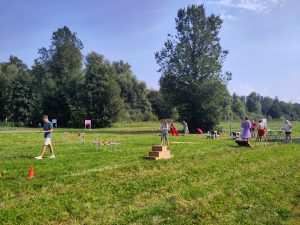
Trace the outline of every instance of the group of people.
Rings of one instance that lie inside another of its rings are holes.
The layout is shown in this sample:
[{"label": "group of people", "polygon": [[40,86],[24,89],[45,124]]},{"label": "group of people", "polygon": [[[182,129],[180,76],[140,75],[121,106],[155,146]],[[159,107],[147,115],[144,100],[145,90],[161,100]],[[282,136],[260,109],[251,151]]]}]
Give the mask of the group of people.
[{"label": "group of people", "polygon": [[[165,119],[162,121],[161,130],[161,145],[165,139],[168,145],[169,143],[168,139],[169,127],[167,121]],[[171,135],[174,136],[179,136],[179,134],[177,130],[175,125],[175,121],[173,120],[170,125]],[[188,124],[184,121],[182,121],[184,136],[187,136],[189,133]]]},{"label": "group of people", "polygon": [[[256,124],[255,120],[250,121],[248,117],[247,116],[243,122],[242,120],[241,126],[243,130],[241,137],[244,140],[249,141],[250,138],[256,138],[257,141],[261,141],[263,137],[264,137],[266,141],[266,124],[262,121],[264,120],[260,119],[258,125]],[[285,129],[284,127],[285,133],[285,142],[292,142],[292,136],[291,138],[292,130],[292,125],[289,120],[286,120],[285,123]]]}]

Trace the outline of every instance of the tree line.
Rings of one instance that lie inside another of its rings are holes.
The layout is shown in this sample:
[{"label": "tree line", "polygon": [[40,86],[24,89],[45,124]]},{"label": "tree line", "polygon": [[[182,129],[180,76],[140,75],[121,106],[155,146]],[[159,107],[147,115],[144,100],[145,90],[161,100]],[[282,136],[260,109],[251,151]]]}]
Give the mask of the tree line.
[{"label": "tree line", "polygon": [[16,56],[11,56],[7,62],[0,62],[0,119],[12,121],[27,126],[37,126],[42,114],[47,114],[52,118],[57,119],[60,126],[67,127],[82,127],[84,119],[92,119],[94,127],[106,127],[117,121],[143,121],[167,118],[185,120],[193,131],[199,126],[204,130],[209,130],[216,126],[220,120],[237,120],[249,114],[257,118],[263,116],[270,118],[277,119],[284,117],[291,119],[300,119],[300,104],[285,103],[276,98],[263,97],[256,93],[252,93],[248,96],[229,95],[227,84],[231,79],[232,75],[229,71],[223,71],[222,67],[229,51],[221,47],[219,34],[222,24],[222,19],[216,15],[206,15],[204,5],[192,5],[186,8],[179,9],[175,21],[176,34],[168,36],[161,50],[155,53],[155,58],[160,68],[161,75],[159,90],[150,90],[145,83],[138,80],[133,73],[129,64],[123,61],[111,62],[99,53],[91,52],[84,57],[82,53],[83,44],[76,34],[66,26],[60,28],[52,34],[50,46],[38,49],[38,56],[30,68]]},{"label": "tree line", "polygon": [[237,94],[233,94],[231,98],[231,103],[227,113],[223,119],[234,120],[240,119],[247,115],[254,119],[262,118],[262,117],[266,118],[270,120],[274,119],[277,120],[279,119],[300,120],[300,103],[295,103],[280,101],[278,97],[273,98],[267,97],[262,96],[255,92],[251,92],[248,96],[238,96]]},{"label": "tree line", "polygon": [[65,26],[54,32],[51,39],[51,44],[49,48],[42,48],[38,50],[38,57],[34,62],[32,68],[30,68],[15,56],[10,56],[9,61],[0,63],[0,119],[18,122],[19,124],[36,126],[40,121],[41,114],[47,114],[52,118],[56,118],[61,126],[66,126],[77,127],[82,126],[83,120],[89,118],[93,120],[93,125],[97,127],[105,127],[118,120],[134,121],[136,120],[140,121],[157,119],[151,106],[148,96],[149,91],[145,83],[138,80],[134,75],[129,64],[123,61],[110,62],[101,55],[95,52],[91,52],[84,58],[81,52],[83,45],[76,35],[69,28]]}]

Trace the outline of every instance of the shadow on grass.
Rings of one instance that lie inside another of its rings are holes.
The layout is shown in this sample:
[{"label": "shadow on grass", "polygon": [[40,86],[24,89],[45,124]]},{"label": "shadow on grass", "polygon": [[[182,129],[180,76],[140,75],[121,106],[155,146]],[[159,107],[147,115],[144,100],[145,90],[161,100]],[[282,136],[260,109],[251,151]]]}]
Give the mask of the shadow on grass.
[{"label": "shadow on grass", "polygon": [[240,149],[250,149],[254,147],[252,146],[253,147],[241,146],[235,145],[231,144],[232,145],[227,145],[230,147]]}]

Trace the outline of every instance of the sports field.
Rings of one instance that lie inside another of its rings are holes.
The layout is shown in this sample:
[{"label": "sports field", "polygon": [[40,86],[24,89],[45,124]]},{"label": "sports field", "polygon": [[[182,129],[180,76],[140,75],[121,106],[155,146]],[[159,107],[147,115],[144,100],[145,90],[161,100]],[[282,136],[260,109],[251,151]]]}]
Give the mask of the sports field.
[{"label": "sports field", "polygon": [[[113,128],[88,131],[71,129],[56,129],[53,141],[57,158],[50,161],[48,152],[47,157],[40,161],[32,159],[39,154],[43,139],[41,134],[35,134],[36,129],[4,130],[0,131],[0,224],[165,224],[300,224],[300,123],[294,122],[293,136],[298,138],[288,145],[281,142],[253,143],[253,148],[238,148],[233,140],[228,140],[229,123],[221,124],[228,133],[222,133],[220,140],[206,139],[206,135],[197,135],[170,137],[171,142],[194,142],[196,143],[169,145],[174,158],[168,160],[154,161],[145,160],[144,156],[151,150],[151,146],[160,143],[159,131],[160,123],[118,124]],[[117,146],[103,146],[97,151],[92,142],[95,137],[104,141],[111,140],[122,143]],[[65,132],[74,134],[86,132],[85,143],[80,143],[78,136],[62,137]],[[26,180],[29,166],[34,166],[34,179]],[[269,125],[278,128],[281,123],[274,123]],[[239,124],[232,124],[232,129],[237,128]]]}]

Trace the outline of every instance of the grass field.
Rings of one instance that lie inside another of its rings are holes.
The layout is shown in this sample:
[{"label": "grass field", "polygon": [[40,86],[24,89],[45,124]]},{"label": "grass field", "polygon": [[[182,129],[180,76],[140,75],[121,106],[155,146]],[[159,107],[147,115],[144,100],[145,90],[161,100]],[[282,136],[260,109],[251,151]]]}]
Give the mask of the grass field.
[{"label": "grass field", "polygon": [[[174,155],[173,159],[160,161],[149,161],[144,159],[153,144],[159,144],[158,128],[160,124],[150,123],[129,124],[119,124],[112,128],[87,131],[84,145],[78,142],[78,137],[73,137],[69,140],[62,140],[62,132],[78,133],[84,130],[66,129],[56,129],[53,141],[57,157],[54,161],[48,158],[38,161],[32,159],[39,154],[42,141],[42,134],[36,134],[34,129],[25,129],[14,131],[0,131],[0,170],[2,175],[0,179],[0,224],[180,224],[300,224],[300,123],[294,123],[293,135],[299,139],[287,145],[281,142],[253,143],[253,148],[237,148],[235,142],[228,139],[228,133],[223,134],[220,140],[211,140],[199,135],[191,135],[187,137],[169,137],[172,142],[197,142],[193,144],[177,144],[169,147]],[[100,137],[104,140],[111,139],[122,142],[120,146],[111,147],[107,146],[97,152],[92,144],[93,137]],[[35,178],[31,180],[26,179],[29,166],[34,166]],[[280,127],[280,123],[273,123],[272,127]],[[221,124],[228,131],[229,124]],[[237,128],[239,124],[233,124],[233,128]]]}]

